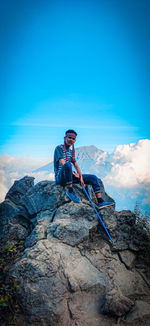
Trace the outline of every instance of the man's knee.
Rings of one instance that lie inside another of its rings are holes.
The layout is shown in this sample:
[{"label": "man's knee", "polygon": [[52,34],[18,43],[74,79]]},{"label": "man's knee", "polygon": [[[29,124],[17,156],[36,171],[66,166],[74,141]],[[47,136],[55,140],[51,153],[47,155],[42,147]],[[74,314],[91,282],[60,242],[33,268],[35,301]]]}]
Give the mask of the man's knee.
[{"label": "man's knee", "polygon": [[99,182],[99,181],[96,175],[92,175],[90,176],[92,181],[95,183],[95,182]]},{"label": "man's knee", "polygon": [[64,168],[67,169],[71,169],[72,171],[72,166],[71,162],[67,162],[64,164]]},{"label": "man's knee", "polygon": [[98,177],[95,175],[91,175],[91,184],[92,184],[98,188],[100,189],[100,183]]}]

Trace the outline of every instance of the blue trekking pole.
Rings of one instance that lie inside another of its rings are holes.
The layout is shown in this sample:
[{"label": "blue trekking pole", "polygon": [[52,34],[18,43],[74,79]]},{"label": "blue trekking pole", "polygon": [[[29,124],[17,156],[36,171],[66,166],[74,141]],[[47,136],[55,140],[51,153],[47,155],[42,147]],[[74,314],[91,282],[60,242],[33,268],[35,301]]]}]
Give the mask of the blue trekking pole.
[{"label": "blue trekking pole", "polygon": [[99,219],[102,224],[102,225],[110,239],[113,245],[113,241],[106,227],[105,226],[105,225],[102,220],[102,219],[98,213],[93,203],[86,190],[82,184],[82,187],[91,204],[92,204],[92,206],[94,209]]}]

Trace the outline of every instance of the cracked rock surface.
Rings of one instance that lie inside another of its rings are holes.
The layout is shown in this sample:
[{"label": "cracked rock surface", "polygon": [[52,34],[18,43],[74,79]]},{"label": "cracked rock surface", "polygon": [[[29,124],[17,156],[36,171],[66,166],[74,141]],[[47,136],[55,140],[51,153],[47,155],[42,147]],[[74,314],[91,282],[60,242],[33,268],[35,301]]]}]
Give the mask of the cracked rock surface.
[{"label": "cracked rock surface", "polygon": [[[100,211],[102,219],[109,231],[114,242],[112,246],[93,209],[84,195],[80,186],[74,186],[76,192],[82,200],[79,204],[75,204],[68,199],[65,194],[65,188],[57,185],[53,182],[47,181],[40,182],[34,186],[34,178],[25,176],[22,180],[16,181],[6,196],[5,200],[0,206],[0,220],[1,244],[15,244],[20,240],[24,242],[24,251],[17,256],[15,262],[9,267],[8,274],[20,283],[16,290],[21,312],[16,317],[16,325],[47,326],[89,326],[108,326],[117,325],[118,321],[120,325],[148,325],[150,318],[149,309],[150,305],[149,268],[149,262],[150,244],[146,233],[136,222],[135,215],[130,211],[117,212],[111,206]],[[110,199],[103,189],[104,199]]]}]

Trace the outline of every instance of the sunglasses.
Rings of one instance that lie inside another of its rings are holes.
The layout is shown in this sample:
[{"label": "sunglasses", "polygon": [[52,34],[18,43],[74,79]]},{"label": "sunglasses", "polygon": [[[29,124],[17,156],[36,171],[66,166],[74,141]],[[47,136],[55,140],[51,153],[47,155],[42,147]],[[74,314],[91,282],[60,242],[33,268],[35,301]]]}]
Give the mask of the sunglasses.
[{"label": "sunglasses", "polygon": [[68,139],[76,140],[74,139],[76,138],[68,136]]}]

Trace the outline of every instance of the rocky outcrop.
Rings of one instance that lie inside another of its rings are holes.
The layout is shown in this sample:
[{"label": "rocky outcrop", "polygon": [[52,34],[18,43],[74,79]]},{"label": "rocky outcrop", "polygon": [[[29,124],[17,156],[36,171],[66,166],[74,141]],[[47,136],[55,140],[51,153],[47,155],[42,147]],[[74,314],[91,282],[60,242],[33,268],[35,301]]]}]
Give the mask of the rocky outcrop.
[{"label": "rocky outcrop", "polygon": [[[17,251],[14,261],[10,263],[6,279],[10,277],[14,279],[18,285],[15,290],[20,310],[16,317],[16,325],[63,326],[78,326],[97,325],[109,326],[116,325],[119,317],[119,325],[144,325],[148,325],[150,298],[148,257],[150,250],[150,244],[146,232],[136,221],[135,215],[130,211],[116,212],[112,207],[101,210],[101,216],[113,239],[113,247],[92,207],[79,186],[73,186],[81,199],[80,204],[75,204],[66,198],[65,189],[49,181],[42,181],[35,185],[32,177],[25,177],[15,183],[6,196],[5,200],[0,206],[0,218],[1,244],[16,246],[19,241],[23,243],[21,251]],[[103,198],[109,200],[109,196],[105,193],[102,182],[101,185]]]}]

